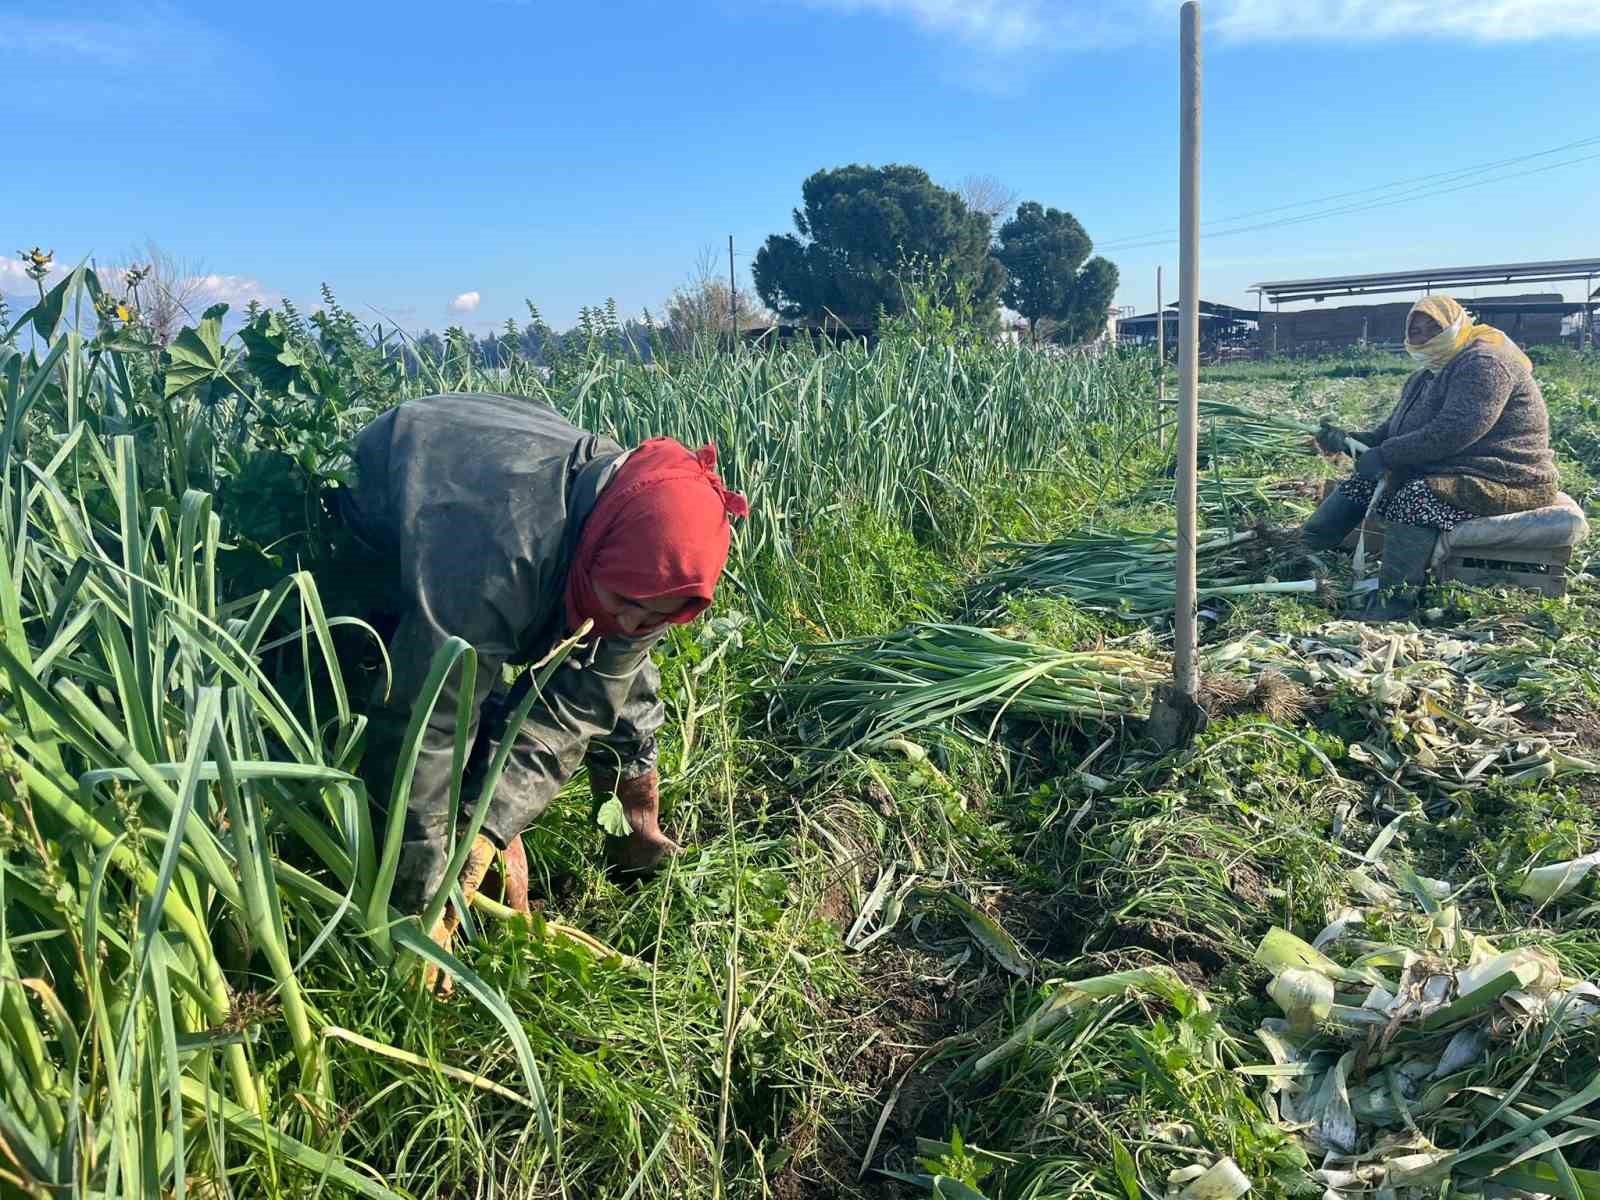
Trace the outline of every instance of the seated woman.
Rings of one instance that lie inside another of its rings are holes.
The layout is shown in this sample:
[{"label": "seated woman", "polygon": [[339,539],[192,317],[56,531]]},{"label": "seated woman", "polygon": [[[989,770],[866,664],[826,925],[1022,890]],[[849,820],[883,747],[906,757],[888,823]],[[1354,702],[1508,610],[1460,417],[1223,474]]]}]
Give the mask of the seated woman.
[{"label": "seated woman", "polygon": [[1554,503],[1558,492],[1558,477],[1549,439],[1548,413],[1528,358],[1502,331],[1472,322],[1459,303],[1446,296],[1431,296],[1414,305],[1407,320],[1406,349],[1422,367],[1407,379],[1394,412],[1376,429],[1347,433],[1325,420],[1315,441],[1326,454],[1343,453],[1347,436],[1367,446],[1353,474],[1327,498],[1301,531],[1308,549],[1323,550],[1338,546],[1362,520],[1381,481],[1387,481],[1375,513],[1386,521],[1378,594],[1364,615],[1373,620],[1397,619],[1412,612],[1440,533],[1475,518],[1525,511]]}]

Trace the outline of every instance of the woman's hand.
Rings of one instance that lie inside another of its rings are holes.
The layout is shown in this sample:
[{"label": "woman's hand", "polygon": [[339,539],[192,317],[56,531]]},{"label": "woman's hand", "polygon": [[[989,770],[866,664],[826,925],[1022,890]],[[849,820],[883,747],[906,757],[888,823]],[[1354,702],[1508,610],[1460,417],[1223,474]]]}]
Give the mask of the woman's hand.
[{"label": "woman's hand", "polygon": [[1311,440],[1318,451],[1327,456],[1336,456],[1346,452],[1346,443],[1349,436],[1346,431],[1332,424],[1328,419],[1324,418],[1318,431]]},{"label": "woman's hand", "polygon": [[1377,480],[1382,478],[1387,469],[1381,448],[1374,448],[1368,450],[1361,455],[1356,465],[1356,476],[1363,478]]}]

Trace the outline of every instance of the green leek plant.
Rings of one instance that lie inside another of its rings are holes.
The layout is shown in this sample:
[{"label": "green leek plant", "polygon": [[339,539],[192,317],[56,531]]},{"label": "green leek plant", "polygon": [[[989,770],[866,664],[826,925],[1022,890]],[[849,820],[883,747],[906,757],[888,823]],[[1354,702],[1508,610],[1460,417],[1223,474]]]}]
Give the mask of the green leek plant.
[{"label": "green leek plant", "polygon": [[[623,356],[596,356],[551,378],[531,363],[515,363],[494,386],[548,402],[582,428],[608,433],[625,446],[666,433],[692,446],[713,442],[728,485],[749,495],[753,512],[737,529],[730,568],[735,585],[752,596],[762,615],[811,613],[814,600],[796,567],[796,545],[810,533],[845,515],[861,514],[904,526],[941,550],[967,551],[986,537],[980,499],[997,481],[1014,491],[1024,477],[1043,472],[1069,476],[1081,500],[1098,500],[1153,466],[1159,452],[1148,402],[1149,373],[1139,356],[1055,357],[977,342],[959,345],[887,339],[873,346],[818,347],[805,345],[730,355],[706,344],[681,357],[642,363]],[[457,372],[431,370],[412,384],[416,392],[485,386],[464,363]]]},{"label": "green leek plant", "polygon": [[[230,1141],[252,1148],[269,1178],[291,1165],[357,1195],[391,1196],[391,1189],[327,1145],[326,1120],[338,1103],[324,1057],[326,1023],[301,977],[317,955],[410,975],[421,958],[448,972],[500,1021],[546,1146],[555,1146],[554,1119],[526,1033],[500,993],[388,906],[410,773],[401,771],[380,838],[355,771],[364,731],[333,648],[333,627],[361,622],[327,617],[309,574],[292,574],[267,591],[228,601],[217,586],[222,527],[207,495],[190,489],[171,507],[148,504],[133,437],[101,438],[89,424],[58,425],[64,396],[93,400],[97,370],[58,342],[28,369],[14,356],[0,378],[6,421],[0,443],[0,1061],[0,1182],[34,1195],[185,1196],[197,1179],[217,1179],[239,1156]],[[475,673],[473,649],[454,639],[439,651],[404,743],[411,757],[449,673]],[[298,649],[305,699],[292,705],[260,663],[271,647]],[[455,866],[482,819],[506,752],[501,750],[471,806]],[[540,670],[541,683],[573,644],[567,642]],[[36,456],[16,454],[25,428]]]}]

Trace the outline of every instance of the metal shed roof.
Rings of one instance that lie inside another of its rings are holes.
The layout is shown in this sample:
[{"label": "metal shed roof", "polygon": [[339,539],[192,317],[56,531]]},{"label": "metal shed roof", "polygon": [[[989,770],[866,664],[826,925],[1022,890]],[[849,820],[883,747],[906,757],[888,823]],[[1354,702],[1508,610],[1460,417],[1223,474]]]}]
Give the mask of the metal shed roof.
[{"label": "metal shed roof", "polygon": [[1510,315],[1514,314],[1535,315],[1573,315],[1600,307],[1593,302],[1517,301],[1474,300],[1464,297],[1461,301],[1463,307],[1469,311],[1480,314]]},{"label": "metal shed roof", "polygon": [[[1153,312],[1127,317],[1119,318],[1117,323],[1120,330],[1132,326],[1148,326],[1153,331],[1158,320],[1158,315]],[[1200,325],[1207,326],[1244,319],[1217,312],[1202,311],[1197,315]],[[1167,325],[1175,325],[1180,321],[1179,313],[1172,309],[1166,309],[1160,318]],[[1247,319],[1253,323],[1256,319],[1256,313],[1250,312]]]},{"label": "metal shed roof", "polygon": [[1275,303],[1300,300],[1320,301],[1329,296],[1349,296],[1401,292],[1448,285],[1460,287],[1489,286],[1517,282],[1553,282],[1585,280],[1600,276],[1600,258],[1458,267],[1444,267],[1387,273],[1368,274],[1258,283],[1249,288]]},{"label": "metal shed roof", "polygon": [[[1200,314],[1235,320],[1254,322],[1258,319],[1258,312],[1222,303],[1203,300],[1197,301]],[[1173,301],[1166,306],[1170,310],[1178,310],[1182,307],[1180,301]]]}]

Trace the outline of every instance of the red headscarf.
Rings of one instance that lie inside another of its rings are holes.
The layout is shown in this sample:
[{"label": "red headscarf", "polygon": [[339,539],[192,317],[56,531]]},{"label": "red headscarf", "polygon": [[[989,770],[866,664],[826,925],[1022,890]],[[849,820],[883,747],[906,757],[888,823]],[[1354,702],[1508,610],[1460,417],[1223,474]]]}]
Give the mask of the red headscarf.
[{"label": "red headscarf", "polygon": [[711,444],[694,453],[671,438],[655,438],[643,443],[629,455],[603,490],[584,526],[567,576],[566,611],[572,629],[591,618],[596,632],[605,636],[628,636],[601,607],[594,587],[597,583],[628,600],[643,601],[683,598],[683,609],[662,621],[675,624],[690,622],[708,607],[729,552],[732,518],[749,515],[745,497],[726,489],[715,472],[716,452]]}]

